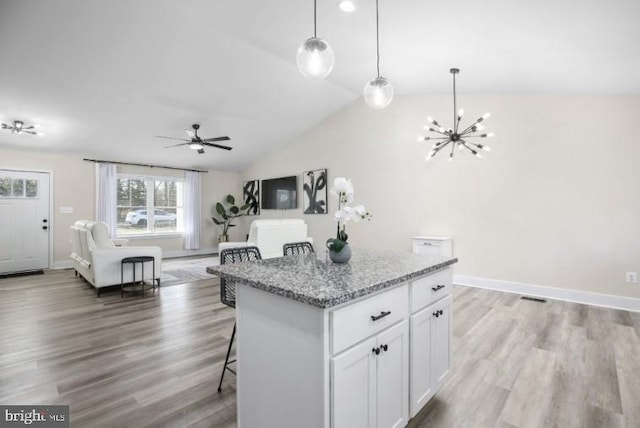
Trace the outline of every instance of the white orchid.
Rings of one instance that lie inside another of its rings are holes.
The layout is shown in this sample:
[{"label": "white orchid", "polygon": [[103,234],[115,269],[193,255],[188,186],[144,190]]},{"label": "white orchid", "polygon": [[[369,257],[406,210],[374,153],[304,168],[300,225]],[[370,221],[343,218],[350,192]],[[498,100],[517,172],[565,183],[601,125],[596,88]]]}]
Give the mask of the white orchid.
[{"label": "white orchid", "polygon": [[352,207],[354,190],[351,180],[343,177],[339,177],[334,180],[333,186],[329,192],[338,198],[338,208],[335,213],[334,217],[337,223],[337,237],[328,239],[327,242],[327,247],[335,252],[340,252],[347,242],[348,236],[345,229],[345,223],[352,220],[355,222],[362,220],[370,220],[372,217],[363,205]]},{"label": "white orchid", "polygon": [[330,189],[330,193],[338,198],[339,202],[343,204],[349,203],[353,202],[354,189],[350,179],[347,179],[343,177],[339,177],[334,180],[333,187]]},{"label": "white orchid", "polygon": [[371,217],[371,215],[366,209],[363,205],[359,205],[353,208],[353,218],[354,222],[358,223],[361,219],[363,220],[372,218]]}]

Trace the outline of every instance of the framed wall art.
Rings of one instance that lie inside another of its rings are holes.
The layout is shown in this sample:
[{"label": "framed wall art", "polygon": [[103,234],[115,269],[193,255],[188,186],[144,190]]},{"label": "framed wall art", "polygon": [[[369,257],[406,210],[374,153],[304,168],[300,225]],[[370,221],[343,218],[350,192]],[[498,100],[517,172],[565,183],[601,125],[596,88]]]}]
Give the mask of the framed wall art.
[{"label": "framed wall art", "polygon": [[260,180],[252,180],[250,181],[243,182],[243,206],[250,203],[250,207],[247,212],[247,215],[260,215]]},{"label": "framed wall art", "polygon": [[303,214],[326,214],[328,209],[327,204],[327,169],[320,169],[316,170],[303,172]]}]

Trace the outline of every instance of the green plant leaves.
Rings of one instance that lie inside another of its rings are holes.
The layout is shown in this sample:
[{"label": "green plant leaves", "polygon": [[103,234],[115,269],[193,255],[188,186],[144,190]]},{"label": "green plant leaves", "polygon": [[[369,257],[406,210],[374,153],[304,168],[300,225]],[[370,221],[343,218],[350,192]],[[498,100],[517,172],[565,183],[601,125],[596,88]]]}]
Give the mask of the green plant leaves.
[{"label": "green plant leaves", "polygon": [[337,253],[341,251],[344,247],[346,244],[346,242],[340,239],[334,238],[329,238],[326,243],[326,245],[328,249]]},{"label": "green plant leaves", "polygon": [[235,205],[235,199],[233,195],[230,194],[226,196],[226,202],[230,204],[231,205]]}]

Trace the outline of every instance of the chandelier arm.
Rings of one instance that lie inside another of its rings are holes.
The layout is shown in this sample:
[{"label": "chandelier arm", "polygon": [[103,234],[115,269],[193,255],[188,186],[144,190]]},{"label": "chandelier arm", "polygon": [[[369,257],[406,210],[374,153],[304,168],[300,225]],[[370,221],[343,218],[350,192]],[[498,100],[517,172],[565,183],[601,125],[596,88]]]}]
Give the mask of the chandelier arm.
[{"label": "chandelier arm", "polygon": [[438,130],[433,128],[429,128],[429,131],[432,132],[448,137],[450,136],[446,131],[442,132]]},{"label": "chandelier arm", "polygon": [[478,156],[478,152],[469,147],[465,141],[461,141],[462,146],[464,147],[471,152],[474,156]]}]

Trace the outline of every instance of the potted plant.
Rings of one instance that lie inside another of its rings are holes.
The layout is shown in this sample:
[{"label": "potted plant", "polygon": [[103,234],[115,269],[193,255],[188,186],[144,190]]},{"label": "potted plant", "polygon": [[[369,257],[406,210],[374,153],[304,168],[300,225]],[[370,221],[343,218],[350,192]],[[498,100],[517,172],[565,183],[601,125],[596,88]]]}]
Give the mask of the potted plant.
[{"label": "potted plant", "polygon": [[213,222],[220,227],[221,233],[219,236],[219,242],[227,242],[229,238],[228,234],[229,228],[236,226],[232,223],[235,218],[247,215],[247,211],[251,206],[251,202],[241,207],[235,206],[235,199],[233,195],[229,194],[220,202],[216,203],[216,212],[221,218],[212,217]]},{"label": "potted plant", "polygon": [[351,249],[347,241],[348,237],[346,230],[346,222],[353,220],[355,222],[362,220],[371,220],[372,216],[363,205],[352,207],[354,190],[351,180],[343,177],[339,177],[334,180],[334,183],[330,193],[338,198],[338,208],[335,213],[334,217],[337,222],[337,233],[336,238],[331,238],[327,240],[326,245],[329,250],[330,259],[335,263],[347,263],[351,257]]}]

